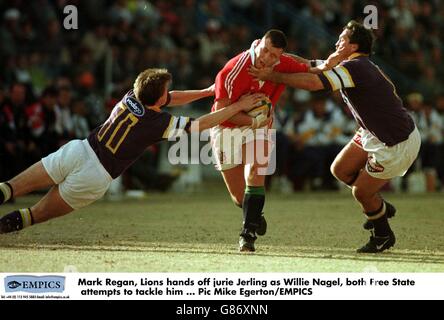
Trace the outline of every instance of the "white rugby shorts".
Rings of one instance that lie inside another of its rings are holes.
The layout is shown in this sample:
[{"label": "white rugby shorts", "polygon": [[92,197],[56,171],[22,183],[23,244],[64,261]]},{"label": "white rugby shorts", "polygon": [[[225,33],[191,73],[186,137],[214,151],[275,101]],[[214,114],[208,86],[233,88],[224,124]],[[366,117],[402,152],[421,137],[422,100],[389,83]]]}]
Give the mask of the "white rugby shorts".
[{"label": "white rugby shorts", "polygon": [[407,171],[414,162],[418,155],[421,143],[421,138],[418,130],[416,127],[409,136],[408,139],[393,146],[387,146],[383,143],[369,131],[361,128],[352,139],[355,144],[360,147],[368,153],[368,160],[366,164],[366,170],[369,175],[381,179],[391,179],[398,176],[404,176]]},{"label": "white rugby shorts", "polygon": [[75,210],[86,206],[101,198],[108,189],[113,179],[100,162],[87,140],[84,140],[74,140],[69,142],[63,146],[57,151],[42,159],[43,166],[51,178],[59,187],[59,192],[64,201]]},{"label": "white rugby shorts", "polygon": [[218,171],[223,171],[228,170],[242,164],[246,155],[242,156],[242,145],[254,141],[265,141],[269,143],[272,141],[267,127],[256,129],[254,130],[247,126],[243,127],[229,128],[221,126],[216,126],[210,129],[210,133],[213,157],[214,157],[216,164],[215,166]]}]

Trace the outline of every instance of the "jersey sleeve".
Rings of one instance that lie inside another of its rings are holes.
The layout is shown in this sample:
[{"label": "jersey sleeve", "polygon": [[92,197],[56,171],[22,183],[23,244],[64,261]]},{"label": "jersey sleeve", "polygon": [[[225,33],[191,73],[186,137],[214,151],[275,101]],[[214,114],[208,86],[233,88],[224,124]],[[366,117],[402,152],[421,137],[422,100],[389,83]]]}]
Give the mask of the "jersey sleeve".
[{"label": "jersey sleeve", "polygon": [[228,93],[224,84],[229,70],[225,68],[224,68],[217,74],[215,82],[215,100],[222,100],[220,99],[228,98]]},{"label": "jersey sleeve", "polygon": [[360,82],[362,78],[360,74],[358,66],[355,61],[346,61],[345,63],[341,64],[330,70],[323,72],[318,75],[323,84],[325,89],[329,90],[334,91],[345,88],[351,88],[356,87],[356,84]]},{"label": "jersey sleeve", "polygon": [[285,54],[283,54],[281,59],[281,63],[276,67],[276,71],[280,72],[289,73],[293,73],[308,72],[309,68],[307,64],[298,62],[294,58],[289,55]]},{"label": "jersey sleeve", "polygon": [[215,101],[225,98],[229,98],[233,102],[237,101],[244,93],[249,92],[249,87],[251,78],[246,70],[247,63],[249,58],[248,53],[243,53],[236,62],[232,61],[228,62],[222,70],[218,74],[216,78],[215,91]]},{"label": "jersey sleeve", "polygon": [[322,65],[325,61],[326,60],[312,59],[314,60],[310,60],[310,67],[316,67]]},{"label": "jersey sleeve", "polygon": [[166,139],[168,140],[175,139],[185,133],[189,131],[191,124],[192,119],[188,117],[179,116],[175,116],[165,113],[164,119],[162,119],[163,124],[162,127],[163,130],[162,139]]}]

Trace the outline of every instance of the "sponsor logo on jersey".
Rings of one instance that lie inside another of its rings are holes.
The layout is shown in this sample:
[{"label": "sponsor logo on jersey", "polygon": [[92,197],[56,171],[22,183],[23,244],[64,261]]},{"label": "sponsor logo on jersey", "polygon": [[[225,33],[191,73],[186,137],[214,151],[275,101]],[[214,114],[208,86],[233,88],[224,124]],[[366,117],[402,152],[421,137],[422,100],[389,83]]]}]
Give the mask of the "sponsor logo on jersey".
[{"label": "sponsor logo on jersey", "polygon": [[130,111],[130,112],[139,117],[142,117],[145,113],[145,109],[143,105],[133,98],[129,97],[128,96],[125,100],[125,103],[128,108]]}]

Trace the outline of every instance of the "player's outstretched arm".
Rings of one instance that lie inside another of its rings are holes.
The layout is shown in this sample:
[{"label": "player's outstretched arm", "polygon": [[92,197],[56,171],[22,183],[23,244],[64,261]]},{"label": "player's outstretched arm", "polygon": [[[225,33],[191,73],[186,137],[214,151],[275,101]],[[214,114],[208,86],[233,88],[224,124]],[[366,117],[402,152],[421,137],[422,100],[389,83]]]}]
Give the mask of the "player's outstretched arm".
[{"label": "player's outstretched arm", "polygon": [[347,53],[344,46],[338,46],[336,51],[329,55],[329,57],[325,60],[309,60],[301,57],[294,54],[287,54],[298,62],[307,64],[309,68],[308,73],[319,74],[325,71],[330,70],[336,66],[347,58]]},{"label": "player's outstretched arm", "polygon": [[310,68],[310,72],[313,73],[318,74],[325,71],[330,70],[337,66],[340,63],[346,59],[348,54],[344,46],[339,46],[336,50],[336,51],[329,55],[329,57],[317,66]]},{"label": "player's outstretched arm", "polygon": [[229,119],[238,113],[244,111],[248,111],[260,102],[265,96],[259,92],[254,94],[248,94],[243,96],[236,102],[230,105],[230,106],[202,116],[198,118],[192,122],[190,130],[191,132],[202,131],[209,128],[213,127]]},{"label": "player's outstretched arm", "polygon": [[287,53],[287,55],[291,56],[293,59],[300,63],[302,63],[308,66],[308,72],[311,73],[318,74],[322,72],[323,71],[322,68],[324,68],[324,61],[322,60],[310,60],[306,59],[294,54]]},{"label": "player's outstretched arm", "polygon": [[316,74],[308,73],[285,73],[275,72],[270,68],[266,68],[258,69],[252,66],[249,70],[250,75],[258,79],[271,81],[276,83],[280,83],[296,88],[303,89],[311,91],[315,91],[324,89],[324,85],[320,79]]},{"label": "player's outstretched arm", "polygon": [[[245,112],[242,111],[237,113],[232,117],[227,120],[235,125],[240,127],[244,126],[248,126],[254,129],[262,127],[268,125],[271,120],[271,117],[263,118],[260,119],[251,117]],[[219,110],[225,108],[230,105],[231,101],[227,98],[216,100],[215,106],[215,110]]]},{"label": "player's outstretched arm", "polygon": [[169,92],[171,99],[168,105],[169,107],[176,106],[184,105],[203,98],[211,96],[214,96],[214,84],[209,87],[201,90],[193,90],[175,91],[171,91]]}]

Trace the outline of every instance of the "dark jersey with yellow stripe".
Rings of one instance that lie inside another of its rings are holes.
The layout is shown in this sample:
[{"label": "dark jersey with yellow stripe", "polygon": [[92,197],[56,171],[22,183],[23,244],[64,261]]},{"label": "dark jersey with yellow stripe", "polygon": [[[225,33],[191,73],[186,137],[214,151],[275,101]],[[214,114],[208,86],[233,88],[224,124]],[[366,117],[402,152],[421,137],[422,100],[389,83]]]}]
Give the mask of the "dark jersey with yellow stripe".
[{"label": "dark jersey with yellow stripe", "polygon": [[191,119],[187,117],[176,117],[166,112],[158,111],[146,108],[141,103],[136,100],[132,91],[130,91],[124,97],[113,109],[109,117],[104,124],[93,130],[87,139],[98,158],[104,167],[113,178],[117,177],[121,174],[135,161],[141,156],[148,147],[160,141],[173,138],[178,136],[184,132],[184,130],[188,131],[191,123]]},{"label": "dark jersey with yellow stripe", "polygon": [[396,88],[392,82],[383,72],[380,68],[371,61],[367,55],[355,54],[331,70],[321,73],[319,76],[325,88],[333,91],[340,90],[343,100],[348,106],[359,125],[363,128],[368,130],[382,142],[389,146],[395,145],[407,139],[415,126],[414,122],[403,105],[402,101],[396,92]]}]

